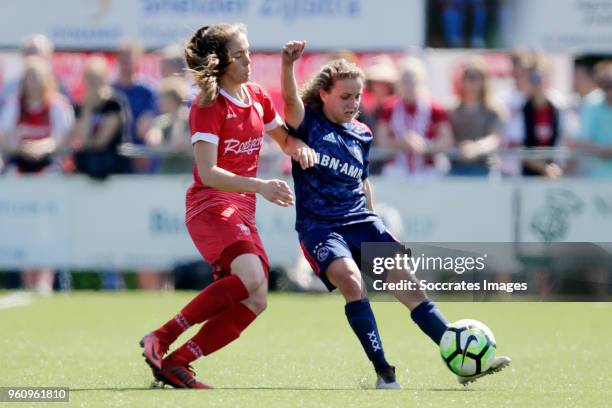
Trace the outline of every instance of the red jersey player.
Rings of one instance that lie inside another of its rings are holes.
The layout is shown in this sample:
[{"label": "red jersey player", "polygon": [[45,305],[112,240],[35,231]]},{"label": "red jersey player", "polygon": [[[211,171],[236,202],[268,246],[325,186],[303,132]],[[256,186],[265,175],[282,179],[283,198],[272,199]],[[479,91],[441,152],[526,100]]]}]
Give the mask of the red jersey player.
[{"label": "red jersey player", "polygon": [[[175,316],[162,326],[142,339],[143,355],[158,380],[177,388],[209,388],[206,384],[196,380],[189,364],[198,357],[209,355],[239,337],[240,333],[266,308],[268,268],[268,259],[255,226],[255,194],[259,193],[266,199],[282,207],[293,205],[294,198],[289,186],[282,180],[264,180],[256,178],[258,158],[264,132],[268,134],[304,168],[315,165],[315,154],[306,144],[288,135],[270,99],[258,85],[247,82],[250,76],[249,45],[244,25],[216,24],[198,29],[187,44],[185,51],[186,61],[202,91],[190,111],[191,141],[195,152],[194,182],[187,192],[186,205],[186,220],[189,233],[201,254],[215,269],[216,281],[201,292]],[[204,323],[196,335],[168,356],[162,359],[170,344],[187,328],[197,323]]]}]

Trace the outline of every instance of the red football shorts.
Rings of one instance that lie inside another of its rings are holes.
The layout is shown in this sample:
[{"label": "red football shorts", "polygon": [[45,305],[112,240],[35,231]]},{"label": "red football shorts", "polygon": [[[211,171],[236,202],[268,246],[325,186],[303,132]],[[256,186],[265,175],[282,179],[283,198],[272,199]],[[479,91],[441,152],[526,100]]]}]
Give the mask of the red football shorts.
[{"label": "red football shorts", "polygon": [[221,278],[230,274],[230,267],[231,261],[241,254],[252,253],[259,256],[262,261],[267,279],[269,275],[269,262],[255,224],[242,217],[238,208],[231,206],[220,205],[206,209],[186,223],[188,231],[195,245],[205,260],[213,266],[215,279]]}]

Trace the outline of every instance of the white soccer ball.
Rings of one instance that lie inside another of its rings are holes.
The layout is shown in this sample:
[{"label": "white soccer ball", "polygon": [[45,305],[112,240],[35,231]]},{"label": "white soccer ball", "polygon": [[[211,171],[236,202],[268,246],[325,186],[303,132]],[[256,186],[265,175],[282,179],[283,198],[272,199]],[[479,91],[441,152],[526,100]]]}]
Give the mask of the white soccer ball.
[{"label": "white soccer ball", "polygon": [[440,342],[440,352],[443,359],[449,369],[457,375],[467,377],[479,374],[489,369],[495,356],[496,348],[496,343],[495,338],[491,330],[484,323],[471,319],[463,319],[449,325]]}]

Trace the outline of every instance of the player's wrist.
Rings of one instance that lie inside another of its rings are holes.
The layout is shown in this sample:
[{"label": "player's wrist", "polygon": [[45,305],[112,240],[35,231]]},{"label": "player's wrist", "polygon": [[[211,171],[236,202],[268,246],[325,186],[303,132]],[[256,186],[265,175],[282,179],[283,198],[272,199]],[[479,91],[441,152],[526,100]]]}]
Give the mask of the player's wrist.
[{"label": "player's wrist", "polygon": [[265,183],[264,180],[258,178],[252,177],[248,179],[251,181],[251,190],[257,194],[261,194],[261,192]]},{"label": "player's wrist", "polygon": [[282,62],[282,68],[290,69],[292,70],[294,66],[295,62],[294,60],[287,60],[283,59]]}]

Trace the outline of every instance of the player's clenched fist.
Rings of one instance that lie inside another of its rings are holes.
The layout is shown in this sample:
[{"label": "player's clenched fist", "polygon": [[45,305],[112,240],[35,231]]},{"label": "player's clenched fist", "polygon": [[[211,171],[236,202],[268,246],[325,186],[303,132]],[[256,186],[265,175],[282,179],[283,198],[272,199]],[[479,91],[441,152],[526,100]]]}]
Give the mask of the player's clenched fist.
[{"label": "player's clenched fist", "polygon": [[286,182],[276,179],[264,180],[260,184],[257,192],[269,201],[282,207],[286,207],[294,204],[294,196],[290,188]]},{"label": "player's clenched fist", "polygon": [[305,41],[289,41],[283,46],[282,51],[282,57],[283,63],[290,63],[294,62],[300,58],[303,53],[305,46]]}]

